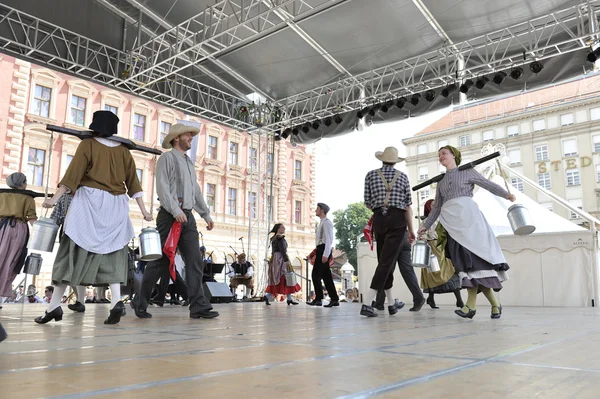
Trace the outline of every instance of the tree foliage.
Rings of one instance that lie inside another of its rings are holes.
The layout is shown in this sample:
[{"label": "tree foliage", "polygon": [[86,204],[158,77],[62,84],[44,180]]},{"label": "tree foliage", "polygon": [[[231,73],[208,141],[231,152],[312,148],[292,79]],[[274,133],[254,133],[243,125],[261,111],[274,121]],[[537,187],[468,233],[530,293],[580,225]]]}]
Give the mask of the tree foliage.
[{"label": "tree foliage", "polygon": [[344,251],[348,257],[348,262],[355,267],[356,275],[358,271],[357,258],[357,253],[356,248],[358,235],[362,233],[364,227],[368,222],[372,213],[362,202],[350,204],[346,209],[333,212],[333,221],[336,231],[336,238],[338,242],[337,249]]}]

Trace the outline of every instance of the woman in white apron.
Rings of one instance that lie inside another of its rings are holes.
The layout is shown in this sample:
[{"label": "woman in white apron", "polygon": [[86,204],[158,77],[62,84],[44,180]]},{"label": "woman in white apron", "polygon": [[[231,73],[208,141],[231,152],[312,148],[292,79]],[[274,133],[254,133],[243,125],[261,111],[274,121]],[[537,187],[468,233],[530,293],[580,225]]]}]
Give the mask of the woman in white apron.
[{"label": "woman in white apron", "polygon": [[502,289],[502,282],[508,279],[508,266],[493,232],[477,205],[472,198],[475,183],[493,194],[514,202],[515,196],[509,193],[505,189],[485,178],[474,169],[457,170],[461,160],[461,152],[452,146],[446,146],[439,149],[439,163],[447,169],[443,179],[438,183],[434,205],[428,217],[418,231],[419,236],[424,234],[438,218],[443,228],[441,237],[438,237],[438,244],[445,242],[445,253],[452,262],[458,274],[462,288],[467,288],[468,296],[466,306],[454,312],[461,317],[472,319],[476,313],[476,295],[481,291],[491,304],[491,319],[501,318],[502,308],[493,292]]}]

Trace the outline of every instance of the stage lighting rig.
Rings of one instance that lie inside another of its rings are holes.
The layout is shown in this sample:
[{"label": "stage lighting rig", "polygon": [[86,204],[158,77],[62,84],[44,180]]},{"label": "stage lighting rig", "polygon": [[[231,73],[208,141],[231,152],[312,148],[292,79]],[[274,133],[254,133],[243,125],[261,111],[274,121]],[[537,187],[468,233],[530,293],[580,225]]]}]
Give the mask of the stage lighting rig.
[{"label": "stage lighting rig", "polygon": [[521,78],[523,74],[523,68],[519,67],[515,67],[517,68],[513,68],[510,73],[510,77],[515,80],[517,80]]},{"label": "stage lighting rig", "polygon": [[466,94],[471,88],[474,84],[473,80],[469,79],[468,79],[461,85],[459,89],[461,93]]},{"label": "stage lighting rig", "polygon": [[506,72],[502,71],[496,73],[493,78],[493,82],[498,85],[500,85],[504,80],[507,76]]},{"label": "stage lighting rig", "polygon": [[478,78],[475,84],[475,87],[480,90],[483,89],[489,80],[490,79],[484,76],[482,76]]},{"label": "stage lighting rig", "polygon": [[311,124],[313,125],[311,125],[314,130],[318,130],[318,129],[320,125],[320,120],[316,120]]},{"label": "stage lighting rig", "polygon": [[418,104],[420,100],[421,96],[419,93],[418,93],[416,93],[412,95],[410,101],[413,106],[419,105]]},{"label": "stage lighting rig", "polygon": [[424,97],[428,102],[432,102],[434,100],[435,96],[435,91],[430,89],[426,92]]},{"label": "stage lighting rig", "polygon": [[407,100],[405,97],[401,97],[396,100],[396,106],[400,109],[402,109],[404,106]]},{"label": "stage lighting rig", "polygon": [[335,123],[338,124],[342,123],[343,120],[341,116],[339,115],[335,115],[334,118]]},{"label": "stage lighting rig", "polygon": [[531,72],[532,72],[537,75],[538,74],[543,70],[544,66],[540,61],[534,61],[529,65]]},{"label": "stage lighting rig", "polygon": [[327,127],[331,126],[331,125],[333,121],[331,117],[327,117],[324,121],[325,126]]}]

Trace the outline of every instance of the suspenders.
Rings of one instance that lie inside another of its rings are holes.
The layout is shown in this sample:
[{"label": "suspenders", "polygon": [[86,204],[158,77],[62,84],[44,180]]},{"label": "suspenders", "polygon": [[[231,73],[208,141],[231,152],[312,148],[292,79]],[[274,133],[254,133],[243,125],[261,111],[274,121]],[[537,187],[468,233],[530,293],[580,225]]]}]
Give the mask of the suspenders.
[{"label": "suspenders", "polygon": [[401,173],[400,171],[397,171],[391,181],[392,182],[388,182],[381,171],[382,170],[376,170],[376,171],[381,178],[386,188],[386,193],[383,205],[384,208],[387,208],[389,203],[392,188],[399,177]]}]

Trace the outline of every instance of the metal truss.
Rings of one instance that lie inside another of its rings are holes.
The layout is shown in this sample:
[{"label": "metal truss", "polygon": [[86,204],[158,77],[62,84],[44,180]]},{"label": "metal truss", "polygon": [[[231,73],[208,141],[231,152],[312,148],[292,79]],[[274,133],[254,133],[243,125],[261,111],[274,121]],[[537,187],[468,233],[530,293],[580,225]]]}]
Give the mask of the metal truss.
[{"label": "metal truss", "polygon": [[[595,41],[598,33],[585,27],[596,26],[590,22],[590,15],[597,19],[599,11],[599,0],[590,0],[584,4],[575,6],[543,16],[463,42],[456,43],[404,60],[297,94],[274,103],[282,108],[289,117],[285,120],[271,124],[265,127],[274,130],[329,116],[362,108],[367,105],[431,89],[444,87],[461,79],[473,78],[507,69],[537,60],[547,59],[587,48]],[[361,98],[361,89],[365,89],[365,98]],[[522,61],[525,54],[528,61]]]}]

